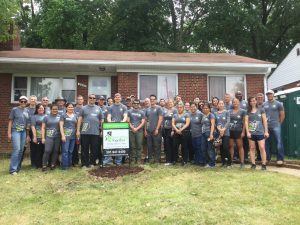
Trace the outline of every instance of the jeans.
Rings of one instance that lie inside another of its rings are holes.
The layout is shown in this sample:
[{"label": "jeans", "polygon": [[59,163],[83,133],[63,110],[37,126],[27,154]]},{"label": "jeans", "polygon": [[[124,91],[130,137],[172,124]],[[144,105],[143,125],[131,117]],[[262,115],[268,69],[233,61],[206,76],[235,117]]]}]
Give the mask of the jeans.
[{"label": "jeans", "polygon": [[149,161],[153,160],[154,158],[154,162],[158,162],[159,164],[160,159],[160,155],[161,147],[160,149],[161,137],[161,130],[159,130],[158,133],[158,135],[154,135],[154,131],[152,132],[147,131],[147,141],[148,153]]},{"label": "jeans", "polygon": [[199,137],[192,137],[192,143],[194,152],[194,156],[195,164],[198,165],[205,165],[205,160],[204,153],[203,153],[201,144],[202,142],[202,136],[197,136]]},{"label": "jeans", "polygon": [[212,167],[215,166],[215,161],[216,155],[214,147],[212,141],[208,141],[208,139],[210,135],[210,133],[203,133],[202,136],[202,149],[207,159],[207,161],[208,165]]},{"label": "jeans", "polygon": [[19,171],[21,167],[21,163],[23,154],[24,148],[26,141],[26,130],[20,132],[14,131],[12,131],[12,144],[13,150],[11,156],[10,166],[9,171],[11,173],[17,172]]},{"label": "jeans", "polygon": [[75,165],[79,164],[79,152],[80,144],[77,144],[75,143],[72,156],[72,161],[73,165]]},{"label": "jeans", "polygon": [[49,161],[51,155],[50,166],[56,166],[58,158],[59,148],[60,150],[60,146],[61,140],[60,142],[60,137],[56,137],[54,138],[46,138],[45,141],[45,149],[43,157],[43,166],[47,166],[47,165]]},{"label": "jeans", "polygon": [[131,130],[129,134],[131,150],[130,151],[130,160],[136,159],[134,160],[139,161],[141,160],[142,147],[143,139],[143,132],[141,132],[133,133]]},{"label": "jeans", "polygon": [[62,167],[63,169],[67,169],[67,168],[72,166],[72,162],[73,152],[75,144],[76,139],[66,139],[66,142],[62,142]]},{"label": "jeans", "polygon": [[271,156],[270,145],[271,145],[270,140],[271,140],[273,136],[276,141],[277,145],[277,160],[284,160],[284,149],[281,134],[281,127],[280,125],[274,128],[268,128],[269,134],[270,135],[268,139],[266,141],[266,146],[265,144],[266,150],[267,161],[269,161],[271,160]]}]

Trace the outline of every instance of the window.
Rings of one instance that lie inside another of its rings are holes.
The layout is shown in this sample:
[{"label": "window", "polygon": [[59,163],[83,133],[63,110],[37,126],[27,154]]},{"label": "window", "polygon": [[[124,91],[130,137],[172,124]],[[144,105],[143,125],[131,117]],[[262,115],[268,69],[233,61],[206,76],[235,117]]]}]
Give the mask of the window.
[{"label": "window", "polygon": [[111,96],[111,77],[89,77],[89,94],[95,94],[97,99],[98,98],[102,95],[106,98]]},{"label": "window", "polygon": [[14,81],[13,92],[14,90],[13,97],[13,101],[18,101],[20,96],[24,95],[27,96],[27,77],[15,77]]},{"label": "window", "polygon": [[238,76],[209,76],[209,99],[211,100],[212,97],[217,97],[223,99],[225,93],[228,93],[233,97],[237,91],[241,91],[244,97],[246,97],[245,94],[245,90],[244,77],[245,76],[242,75]]},{"label": "window", "polygon": [[299,56],[300,54],[300,48],[297,48],[296,53],[297,51],[297,56]]},{"label": "window", "polygon": [[50,77],[37,77],[33,76],[25,77],[21,77],[15,76],[13,81],[14,85],[13,87],[14,96],[13,101],[17,101],[20,95],[30,96],[31,95],[36,95],[39,101],[42,97],[46,96],[49,98],[50,102],[53,101],[60,95],[65,98],[69,102],[75,102],[75,98],[76,86],[74,78]]},{"label": "window", "polygon": [[150,96],[150,94],[155,94],[157,97],[157,99],[164,98],[164,99],[173,98],[176,96],[177,92],[177,75],[140,75],[139,78],[139,98],[142,100]]}]

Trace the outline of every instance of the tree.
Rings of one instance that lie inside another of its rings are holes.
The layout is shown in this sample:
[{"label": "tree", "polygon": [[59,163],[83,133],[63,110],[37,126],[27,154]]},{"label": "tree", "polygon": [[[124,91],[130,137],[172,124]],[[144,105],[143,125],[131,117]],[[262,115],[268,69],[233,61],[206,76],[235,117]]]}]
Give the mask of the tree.
[{"label": "tree", "polygon": [[15,34],[14,29],[14,25],[13,27],[14,22],[14,18],[17,14],[18,10],[18,6],[16,0],[0,0],[0,42],[5,41],[7,41],[13,38]]}]

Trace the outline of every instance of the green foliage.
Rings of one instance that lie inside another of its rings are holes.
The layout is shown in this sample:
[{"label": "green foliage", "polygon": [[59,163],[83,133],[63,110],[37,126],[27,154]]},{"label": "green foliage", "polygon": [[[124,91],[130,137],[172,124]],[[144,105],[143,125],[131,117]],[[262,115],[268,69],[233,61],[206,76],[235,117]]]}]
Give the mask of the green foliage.
[{"label": "green foliage", "polygon": [[11,26],[15,23],[14,22],[13,16],[14,18],[17,14],[18,9],[17,0],[0,0],[0,42],[3,41],[7,41],[13,38],[15,34],[13,30],[10,30],[14,28]]}]

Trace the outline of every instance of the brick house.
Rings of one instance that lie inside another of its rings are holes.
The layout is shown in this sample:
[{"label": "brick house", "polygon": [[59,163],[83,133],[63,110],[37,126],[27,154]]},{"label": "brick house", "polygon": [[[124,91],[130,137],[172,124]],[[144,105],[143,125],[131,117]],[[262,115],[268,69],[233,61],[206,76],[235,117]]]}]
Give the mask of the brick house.
[{"label": "brick house", "polygon": [[[94,93],[98,95],[113,96],[114,93],[119,92],[124,96],[134,95],[141,99],[148,97],[152,92],[160,98],[166,98],[173,97],[177,94],[181,95],[184,101],[190,101],[197,96],[204,100],[208,100],[213,96],[223,97],[225,92],[233,94],[238,90],[243,92],[246,98],[259,92],[263,92],[267,89],[266,79],[270,72],[276,65],[268,62],[241,56],[228,54],[202,53],[173,53],[139,52],[103,51],[77,50],[38,49],[13,47],[9,48],[1,46],[4,51],[0,51],[0,97],[2,104],[0,127],[0,152],[10,152],[10,147],[6,142],[7,132],[7,120],[10,109],[16,103],[20,95],[36,95],[39,101],[43,96],[48,96],[51,102],[59,95],[63,96],[69,101],[75,101],[75,96],[81,94],[86,100],[89,93]],[[11,42],[12,46],[17,43]]]}]

